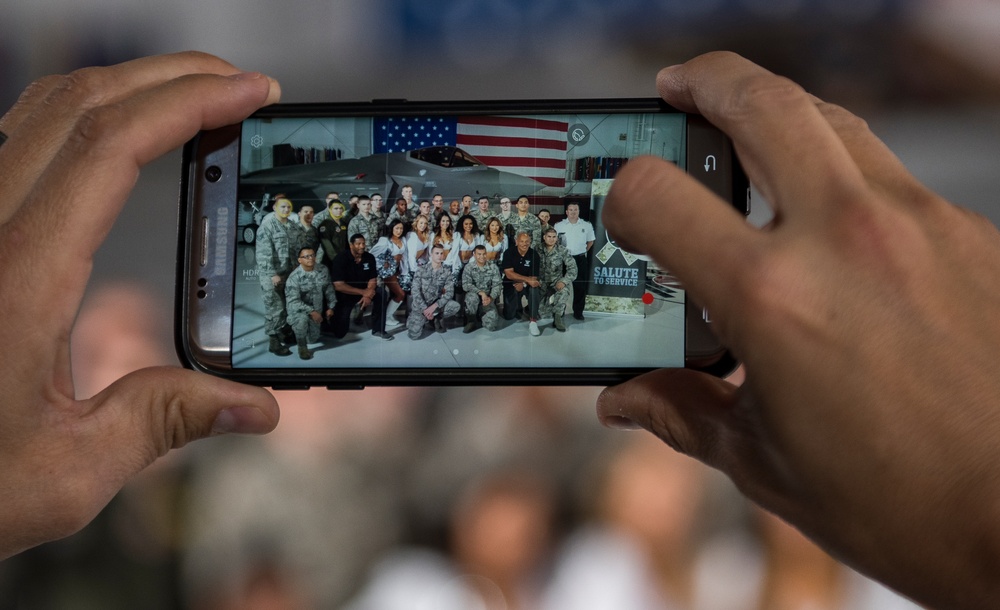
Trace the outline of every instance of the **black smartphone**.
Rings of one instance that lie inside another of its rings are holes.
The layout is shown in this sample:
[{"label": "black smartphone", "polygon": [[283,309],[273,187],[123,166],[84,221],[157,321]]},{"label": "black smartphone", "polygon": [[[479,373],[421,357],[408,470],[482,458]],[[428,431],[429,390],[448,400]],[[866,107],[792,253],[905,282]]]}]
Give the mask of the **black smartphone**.
[{"label": "black smartphone", "polygon": [[620,248],[602,226],[601,209],[616,174],[632,156],[655,155],[677,164],[743,213],[749,213],[749,186],[727,137],[699,116],[682,113],[653,98],[635,99],[433,102],[380,101],[345,104],[287,104],[264,108],[240,124],[201,133],[185,146],[180,208],[176,332],[178,353],[186,366],[239,381],[279,388],[355,388],[373,385],[613,384],[658,367],[689,367],[724,376],[737,363],[712,334],[710,316],[690,300],[668,269]]}]

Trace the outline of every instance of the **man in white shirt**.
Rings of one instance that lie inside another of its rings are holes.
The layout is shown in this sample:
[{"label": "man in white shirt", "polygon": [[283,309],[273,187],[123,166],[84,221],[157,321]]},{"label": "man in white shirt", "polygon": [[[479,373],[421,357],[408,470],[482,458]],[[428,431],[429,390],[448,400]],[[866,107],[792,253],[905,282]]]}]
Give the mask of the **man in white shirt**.
[{"label": "man in white shirt", "polygon": [[590,276],[589,254],[595,240],[594,226],[589,222],[580,218],[580,209],[578,203],[568,203],[565,208],[566,218],[553,226],[559,235],[560,242],[565,245],[576,262],[578,270],[576,278],[573,282],[574,295],[573,302],[573,317],[578,320],[584,320],[583,314]]}]

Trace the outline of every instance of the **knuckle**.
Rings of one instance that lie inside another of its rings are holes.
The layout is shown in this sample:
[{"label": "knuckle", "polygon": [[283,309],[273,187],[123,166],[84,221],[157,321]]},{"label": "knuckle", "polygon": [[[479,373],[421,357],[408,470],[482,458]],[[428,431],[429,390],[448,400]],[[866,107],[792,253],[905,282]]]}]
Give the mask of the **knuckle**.
[{"label": "knuckle", "polygon": [[799,106],[810,100],[803,89],[797,84],[789,79],[768,73],[763,73],[747,77],[739,88],[738,87],[728,101],[727,114],[737,118],[757,116],[764,112],[773,112],[775,108],[786,108]]},{"label": "knuckle", "polygon": [[840,134],[853,133],[870,133],[870,128],[867,121],[838,105],[826,102],[817,102],[817,108],[830,125]]},{"label": "knuckle", "polygon": [[120,133],[123,125],[127,119],[127,115],[123,107],[117,103],[91,108],[83,112],[77,120],[67,140],[64,148],[70,154],[90,154],[103,151],[113,151],[118,149],[115,139],[116,134]]},{"label": "knuckle", "polygon": [[19,97],[15,108],[24,106],[33,105],[39,100],[45,99],[48,95],[62,83],[64,77],[59,75],[50,75],[38,79],[28,85]]},{"label": "knuckle", "polygon": [[222,61],[219,57],[209,53],[197,50],[187,50],[178,53],[178,57],[195,62],[210,64],[217,64]]},{"label": "knuckle", "polygon": [[49,100],[54,105],[70,105],[74,107],[87,108],[97,106],[104,100],[108,85],[107,78],[107,68],[89,67],[74,71],[62,77]]}]

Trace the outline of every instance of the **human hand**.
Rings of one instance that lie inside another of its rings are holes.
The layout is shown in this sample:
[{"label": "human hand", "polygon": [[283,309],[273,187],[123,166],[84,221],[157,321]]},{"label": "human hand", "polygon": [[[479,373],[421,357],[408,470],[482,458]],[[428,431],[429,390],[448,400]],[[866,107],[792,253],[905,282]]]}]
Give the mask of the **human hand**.
[{"label": "human hand", "polygon": [[[200,130],[234,123],[279,97],[278,85],[260,74],[246,74],[217,58],[194,52],[142,59],[112,67],[83,69],[66,76],[51,76],[32,83],[13,108],[0,119],[0,130],[10,137],[0,148],[0,258],[0,309],[13,314],[0,323],[0,342],[12,355],[0,372],[4,397],[0,443],[0,558],[77,531],[95,516],[131,476],[171,449],[202,437],[229,432],[262,433],[273,429],[279,417],[276,403],[267,391],[175,368],[150,368],[128,375],[93,397],[77,401],[71,373],[69,338],[97,250],[128,197],[142,165],[185,142]],[[52,236],[59,236],[58,260],[53,253]]]},{"label": "human hand", "polygon": [[432,320],[437,309],[437,303],[435,302],[424,309],[423,313],[424,317],[428,320]]},{"label": "human hand", "polygon": [[559,291],[563,290],[565,287],[565,283],[561,281],[558,281],[555,286],[556,290]]},{"label": "human hand", "polygon": [[541,284],[540,280],[536,277],[532,276],[527,279],[527,284],[531,286],[532,287],[537,288],[541,286]]},{"label": "human hand", "polygon": [[277,288],[283,283],[284,279],[281,275],[275,275],[271,277],[272,285],[276,288]]},{"label": "human hand", "polygon": [[480,294],[483,306],[488,306],[492,303],[493,299],[487,294],[483,293]]},{"label": "human hand", "polygon": [[661,72],[656,83],[664,100],[682,110],[701,113],[731,136],[748,175],[775,209],[775,219],[762,231],[747,225],[741,215],[686,174],[660,159],[632,159],[617,176],[602,216],[609,230],[628,251],[648,254],[678,276],[692,296],[712,310],[714,331],[744,364],[747,379],[741,388],[690,370],[662,370],[606,390],[598,400],[598,414],[605,424],[646,428],[675,448],[727,473],[748,497],[792,523],[841,559],[932,607],[997,607],[1000,602],[1000,529],[996,518],[1000,464],[996,449],[1000,440],[1000,317],[1000,234],[989,222],[940,198],[920,184],[858,118],[733,55],[710,54]]},{"label": "human hand", "polygon": [[310,311],[309,315],[312,321],[318,324],[322,322],[323,318],[323,316],[317,311]]}]

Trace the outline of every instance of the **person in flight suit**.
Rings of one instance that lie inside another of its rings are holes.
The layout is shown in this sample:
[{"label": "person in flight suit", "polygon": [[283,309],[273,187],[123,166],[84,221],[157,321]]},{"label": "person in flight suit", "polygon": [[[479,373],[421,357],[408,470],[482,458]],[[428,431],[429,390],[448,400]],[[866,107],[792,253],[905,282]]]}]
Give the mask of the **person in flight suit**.
[{"label": "person in flight suit", "polygon": [[318,230],[322,252],[322,262],[328,269],[336,256],[347,249],[347,238],[349,234],[349,221],[346,215],[345,205],[340,200],[332,200],[328,207],[329,217],[319,225]]}]

